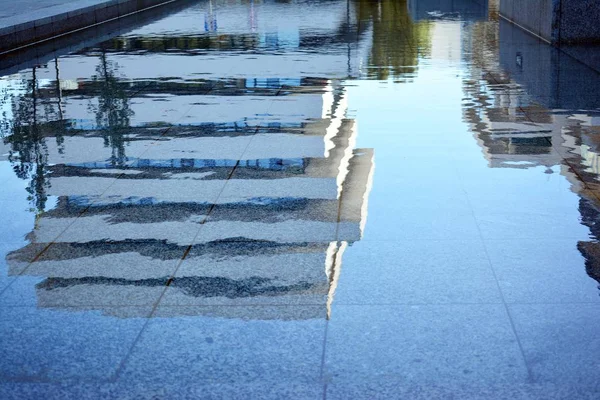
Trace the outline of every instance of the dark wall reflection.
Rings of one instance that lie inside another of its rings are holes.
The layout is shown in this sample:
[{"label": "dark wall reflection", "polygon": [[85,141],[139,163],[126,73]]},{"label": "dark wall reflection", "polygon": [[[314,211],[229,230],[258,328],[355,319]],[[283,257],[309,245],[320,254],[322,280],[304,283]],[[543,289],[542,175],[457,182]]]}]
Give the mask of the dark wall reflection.
[{"label": "dark wall reflection", "polygon": [[521,168],[546,167],[546,173],[553,173],[553,167],[559,167],[560,172],[571,183],[571,190],[580,196],[579,209],[581,216],[581,223],[591,229],[590,241],[580,241],[577,246],[586,261],[586,270],[590,277],[600,282],[600,250],[598,226],[600,205],[600,187],[598,183],[600,169],[598,164],[600,124],[599,98],[595,94],[600,88],[597,72],[564,53],[538,40],[512,25],[501,20],[498,29],[495,25],[475,24],[472,31],[480,39],[473,41],[471,80],[465,81],[464,88],[473,105],[464,108],[464,117],[470,123],[490,168]]}]

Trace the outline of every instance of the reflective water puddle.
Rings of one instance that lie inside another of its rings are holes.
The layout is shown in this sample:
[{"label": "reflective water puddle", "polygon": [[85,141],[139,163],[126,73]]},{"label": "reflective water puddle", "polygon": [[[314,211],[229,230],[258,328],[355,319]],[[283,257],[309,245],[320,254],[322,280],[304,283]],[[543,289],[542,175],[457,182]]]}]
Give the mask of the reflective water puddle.
[{"label": "reflective water puddle", "polygon": [[533,38],[498,18],[497,1],[193,1],[177,10],[167,10],[111,39],[77,51],[5,71],[0,79],[1,136],[0,175],[1,256],[0,281],[0,372],[2,397],[295,398],[536,398],[556,394],[557,398],[595,397],[600,318],[597,283],[600,279],[598,135],[600,131],[600,76],[597,71]]}]

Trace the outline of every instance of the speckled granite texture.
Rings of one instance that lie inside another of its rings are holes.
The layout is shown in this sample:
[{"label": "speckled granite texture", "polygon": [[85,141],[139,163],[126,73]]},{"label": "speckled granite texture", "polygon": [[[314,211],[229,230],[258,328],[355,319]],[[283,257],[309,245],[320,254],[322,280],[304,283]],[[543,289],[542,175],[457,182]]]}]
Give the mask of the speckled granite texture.
[{"label": "speckled granite texture", "polygon": [[501,0],[500,7],[500,12],[503,17],[545,40],[555,44],[565,44],[596,43],[600,42],[600,3],[595,0]]},{"label": "speckled granite texture", "polygon": [[600,42],[600,3],[596,0],[562,0],[560,23],[560,36],[559,41],[566,43],[579,43],[591,41]]}]

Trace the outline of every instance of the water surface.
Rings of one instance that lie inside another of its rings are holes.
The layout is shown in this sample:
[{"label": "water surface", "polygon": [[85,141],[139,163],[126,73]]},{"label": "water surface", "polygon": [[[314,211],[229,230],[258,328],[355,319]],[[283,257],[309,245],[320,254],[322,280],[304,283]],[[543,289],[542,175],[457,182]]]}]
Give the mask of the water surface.
[{"label": "water surface", "polygon": [[57,398],[371,398],[596,398],[597,390],[600,270],[598,156],[600,125],[600,74],[499,19],[497,1],[227,1],[191,2],[184,10],[169,11],[112,39],[1,76],[0,234],[0,373],[2,397]]}]

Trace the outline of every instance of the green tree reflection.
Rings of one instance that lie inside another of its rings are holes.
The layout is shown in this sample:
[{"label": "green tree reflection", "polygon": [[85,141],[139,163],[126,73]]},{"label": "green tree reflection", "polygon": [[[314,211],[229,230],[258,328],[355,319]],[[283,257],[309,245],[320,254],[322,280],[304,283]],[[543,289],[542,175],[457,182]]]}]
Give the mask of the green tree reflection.
[{"label": "green tree reflection", "polygon": [[44,140],[44,125],[47,115],[39,112],[45,108],[40,106],[39,86],[37,76],[37,67],[33,67],[31,79],[22,79],[22,85],[25,93],[15,98],[10,96],[11,100],[15,100],[13,104],[13,115],[11,120],[4,119],[3,126],[9,134],[4,138],[5,143],[10,144],[11,148],[9,152],[8,158],[12,165],[15,173],[19,178],[30,181],[26,189],[28,193],[28,200],[37,213],[43,212],[48,198],[46,191],[49,186],[46,169],[48,156],[47,146]]},{"label": "green tree reflection", "polygon": [[97,103],[91,102],[89,108],[95,115],[96,127],[101,130],[105,145],[111,147],[112,151],[110,162],[114,166],[121,166],[125,164],[127,158],[125,151],[125,136],[126,130],[130,125],[130,119],[134,114],[130,107],[129,98],[121,83],[116,75],[118,67],[115,63],[107,60],[106,53],[102,52],[100,56],[100,62],[96,69],[96,74],[92,78],[92,85],[99,88]]},{"label": "green tree reflection", "polygon": [[[58,61],[56,61],[56,82],[40,84],[38,77],[39,66],[33,67],[29,77],[24,76],[9,89],[3,91],[0,100],[10,107],[11,111],[2,115],[0,126],[4,143],[11,145],[8,156],[16,176],[27,181],[28,200],[37,213],[41,213],[45,210],[48,199],[47,190],[50,186],[48,163],[49,156],[47,142],[51,138],[56,139],[58,153],[64,153],[64,132],[73,128],[73,122],[65,119],[62,104]],[[95,95],[89,107],[95,118],[95,125],[100,131],[106,145],[112,148],[110,163],[116,166],[123,165],[126,160],[124,135],[130,124],[130,117],[134,114],[129,105],[129,99],[122,85],[116,77],[116,65],[107,60],[106,55],[102,53],[90,86]]]},{"label": "green tree reflection", "polygon": [[373,34],[372,45],[368,60],[369,69],[368,74],[369,78],[384,80],[414,73],[417,67],[419,57],[429,54],[431,46],[431,23],[427,21],[413,22],[409,14],[407,0],[355,0],[355,11],[360,30],[365,29],[361,25],[372,24]]}]

